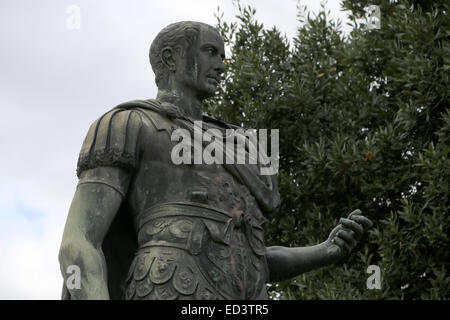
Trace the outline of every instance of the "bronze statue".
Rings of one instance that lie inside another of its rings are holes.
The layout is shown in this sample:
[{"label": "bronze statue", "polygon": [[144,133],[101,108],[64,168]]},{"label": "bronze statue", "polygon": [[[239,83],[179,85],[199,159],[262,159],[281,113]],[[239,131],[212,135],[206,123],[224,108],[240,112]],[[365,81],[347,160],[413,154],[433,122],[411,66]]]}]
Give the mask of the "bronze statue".
[{"label": "bronze statue", "polygon": [[69,211],[59,255],[62,274],[67,279],[66,269],[73,264],[80,268],[81,288],[68,288],[65,284],[62,299],[267,299],[266,283],[288,279],[313,269],[334,263],[351,252],[372,223],[357,210],[341,221],[325,242],[314,246],[293,248],[264,246],[263,227],[267,218],[279,209],[280,201],[275,175],[259,175],[258,164],[209,164],[175,165],[171,159],[171,150],[175,143],[171,138],[173,131],[182,128],[192,132],[194,121],[202,121],[204,131],[213,128],[224,132],[235,127],[202,114],[202,101],[215,93],[224,69],[224,41],[214,27],[199,22],[179,22],[166,27],[157,36],[150,47],[150,62],[155,73],[158,92],[156,99],[128,102],[115,107],[92,124],[82,146],[77,167],[79,182]]}]

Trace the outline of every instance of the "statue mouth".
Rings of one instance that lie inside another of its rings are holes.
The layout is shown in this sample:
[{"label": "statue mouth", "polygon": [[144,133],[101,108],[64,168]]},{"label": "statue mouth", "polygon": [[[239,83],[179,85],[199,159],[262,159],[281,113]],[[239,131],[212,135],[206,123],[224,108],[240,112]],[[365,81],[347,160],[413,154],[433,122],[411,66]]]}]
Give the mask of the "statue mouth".
[{"label": "statue mouth", "polygon": [[207,79],[211,80],[216,84],[214,85],[218,85],[220,83],[220,79],[217,77],[211,76],[207,76]]}]

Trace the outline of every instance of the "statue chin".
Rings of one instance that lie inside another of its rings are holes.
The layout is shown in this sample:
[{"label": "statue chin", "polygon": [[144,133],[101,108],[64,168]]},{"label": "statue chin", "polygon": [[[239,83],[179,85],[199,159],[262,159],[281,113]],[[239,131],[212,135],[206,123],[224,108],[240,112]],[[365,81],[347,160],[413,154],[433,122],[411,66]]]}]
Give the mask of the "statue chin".
[{"label": "statue chin", "polygon": [[215,95],[216,94],[217,86],[211,85],[207,85],[204,89],[199,92],[199,96],[202,100],[205,99],[209,98]]}]

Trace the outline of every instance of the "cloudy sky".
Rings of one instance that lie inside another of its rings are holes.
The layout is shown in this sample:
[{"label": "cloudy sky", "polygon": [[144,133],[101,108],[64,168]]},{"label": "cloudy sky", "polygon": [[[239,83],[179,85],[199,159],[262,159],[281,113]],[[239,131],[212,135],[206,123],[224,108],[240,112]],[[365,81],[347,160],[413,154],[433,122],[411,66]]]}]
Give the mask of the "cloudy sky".
[{"label": "cloudy sky", "polygon": [[[161,29],[170,23],[183,20],[194,20],[216,25],[214,14],[219,6],[225,14],[225,20],[233,21],[237,11],[230,0],[102,0],[1,0],[0,5],[0,106],[1,110],[0,129],[0,299],[59,299],[62,282],[57,257],[67,213],[77,182],[75,171],[79,149],[90,124],[102,114],[116,105],[127,100],[153,98],[156,93],[153,74],[148,61],[148,49],[152,40]],[[249,4],[257,8],[257,19],[268,28],[275,26],[291,39],[295,36],[297,24],[297,0],[240,0],[243,5]],[[327,6],[333,17],[345,20],[346,14],[340,11],[339,0],[329,0]],[[316,0],[302,0],[312,12],[318,12],[320,2]],[[80,28],[71,29],[71,21],[77,9],[80,14]]]}]

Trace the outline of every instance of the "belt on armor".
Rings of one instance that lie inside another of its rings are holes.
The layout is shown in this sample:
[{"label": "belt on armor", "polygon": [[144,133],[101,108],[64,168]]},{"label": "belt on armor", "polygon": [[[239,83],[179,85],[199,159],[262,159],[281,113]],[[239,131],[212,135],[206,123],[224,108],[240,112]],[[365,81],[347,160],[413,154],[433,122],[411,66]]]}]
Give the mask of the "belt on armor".
[{"label": "belt on armor", "polygon": [[263,230],[261,226],[255,222],[250,216],[239,210],[230,212],[198,203],[186,202],[171,202],[153,206],[145,211],[144,218],[139,221],[139,231],[148,223],[159,218],[186,217],[197,218],[186,242],[180,243],[164,240],[151,240],[146,242],[140,246],[140,250],[154,246],[166,246],[175,247],[186,250],[195,255],[200,253],[202,238],[205,227],[214,241],[229,245],[235,228],[242,228],[252,249],[257,255],[261,256],[265,254],[265,248],[263,240]]}]

